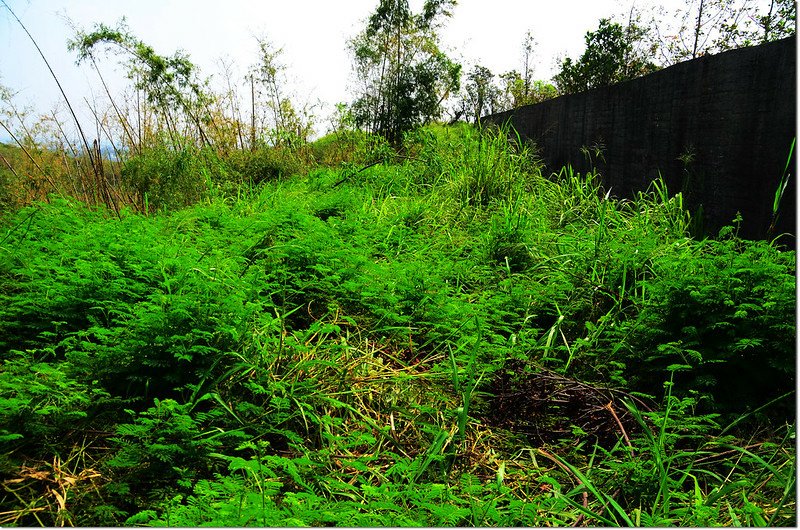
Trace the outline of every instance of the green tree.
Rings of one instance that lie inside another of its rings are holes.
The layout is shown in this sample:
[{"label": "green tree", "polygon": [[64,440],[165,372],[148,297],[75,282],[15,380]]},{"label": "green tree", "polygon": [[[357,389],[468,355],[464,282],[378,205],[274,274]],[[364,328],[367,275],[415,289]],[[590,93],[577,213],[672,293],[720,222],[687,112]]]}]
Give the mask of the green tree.
[{"label": "green tree", "polygon": [[531,91],[533,82],[532,81],[533,71],[532,60],[535,52],[536,42],[531,32],[527,31],[523,40],[522,48],[523,70],[521,78],[522,84],[522,91],[523,99],[527,100]]},{"label": "green tree", "polygon": [[659,51],[662,63],[666,66],[705,55],[776,40],[796,34],[796,0],[771,0],[767,3],[750,0],[691,0],[681,8],[669,13],[661,7],[653,7],[650,25],[657,36],[655,43]]},{"label": "green tree", "polygon": [[393,145],[401,141],[403,133],[441,116],[443,100],[459,89],[461,68],[439,48],[438,32],[444,19],[449,17],[456,0],[426,0],[420,14],[411,11],[407,0],[380,0],[375,12],[368,19],[366,28],[348,44],[354,58],[354,73],[360,83],[352,109],[357,127],[385,137]]},{"label": "green tree", "polygon": [[458,111],[458,117],[462,117],[466,120],[478,123],[483,115],[497,112],[498,108],[500,92],[494,83],[494,74],[486,67],[479,65],[475,65],[468,75],[460,100],[460,107]]},{"label": "green tree", "polygon": [[688,3],[686,9],[679,12],[681,23],[678,33],[678,38],[668,40],[667,52],[673,63],[688,59],[693,59],[703,55],[752,44],[752,33],[750,29],[749,8],[750,0],[739,1],[733,0],[695,0]]},{"label": "green tree", "polygon": [[161,56],[155,53],[154,49],[138,39],[130,32],[123,18],[115,29],[101,23],[96,25],[94,31],[87,33],[78,30],[76,38],[68,43],[68,48],[78,54],[78,64],[88,59],[96,64],[95,52],[99,46],[104,45],[128,57],[128,77],[135,82],[135,89],[143,91],[147,101],[165,121],[169,133],[174,142],[181,134],[180,116],[175,115],[175,110],[182,112],[187,122],[192,125],[202,144],[210,144],[204,128],[211,122],[209,106],[213,99],[206,87],[206,83],[199,80],[196,66],[191,62],[185,53],[178,51],[171,57]]},{"label": "green tree", "polygon": [[522,73],[516,70],[512,70],[500,75],[501,87],[500,107],[506,110],[538,103],[557,96],[558,92],[555,86],[545,81],[533,79],[534,68],[533,63],[537,44],[531,32],[527,31],[522,42]]},{"label": "green tree", "polygon": [[531,80],[526,83],[524,76],[515,70],[513,70],[500,75],[501,84],[501,100],[500,107],[506,110],[520,107],[526,105],[535,104],[558,96],[558,89],[552,84],[542,80]]},{"label": "green tree", "polygon": [[480,117],[488,113],[500,112],[538,103],[558,96],[558,91],[554,85],[545,81],[533,79],[534,68],[533,64],[536,42],[529,30],[522,41],[522,73],[515,69],[496,76],[486,67],[476,64],[467,76],[466,83],[460,95],[455,109],[454,120],[464,119],[477,122]]},{"label": "green tree", "polygon": [[792,35],[796,35],[796,16],[797,6],[795,0],[771,0],[767,13],[756,16],[757,23],[763,31],[763,36],[762,41],[767,42],[788,37]]},{"label": "green tree", "polygon": [[626,27],[602,18],[596,31],[587,32],[585,38],[586,48],[582,56],[576,62],[568,57],[562,61],[560,72],[553,78],[560,93],[574,93],[597,87],[609,85],[641,76],[654,71],[658,68],[649,58],[649,54],[638,46],[643,41],[647,31],[632,20]]},{"label": "green tree", "polygon": [[282,63],[280,58],[283,52],[282,48],[276,48],[267,38],[257,38],[259,49],[259,59],[257,63],[251,66],[247,78],[250,82],[253,111],[251,126],[251,144],[255,145],[257,133],[256,120],[256,108],[262,108],[271,115],[268,121],[272,121],[273,125],[270,131],[274,145],[294,146],[305,143],[312,131],[312,121],[309,117],[307,108],[299,111],[287,94],[286,65]]}]

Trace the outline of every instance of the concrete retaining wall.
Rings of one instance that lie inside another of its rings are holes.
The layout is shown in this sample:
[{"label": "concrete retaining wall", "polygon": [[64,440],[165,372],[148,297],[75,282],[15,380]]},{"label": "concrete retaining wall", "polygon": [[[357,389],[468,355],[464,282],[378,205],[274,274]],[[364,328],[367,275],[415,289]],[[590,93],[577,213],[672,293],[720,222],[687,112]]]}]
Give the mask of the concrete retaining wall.
[{"label": "concrete retaining wall", "polygon": [[[702,204],[706,234],[715,235],[720,227],[730,223],[739,210],[744,218],[740,235],[753,239],[765,237],[770,223],[774,194],[785,165],[791,142],[796,134],[796,36],[780,41],[734,50],[681,63],[641,78],[485,117],[484,121],[500,123],[510,120],[518,132],[536,143],[547,166],[554,171],[569,163],[581,173],[595,167],[601,172],[606,188],[611,187],[613,196],[630,197],[637,191],[646,189],[651,181],[661,173],[671,193],[683,191],[686,205],[694,212]],[[794,161],[791,163],[792,176],[784,200],[777,232],[795,233],[796,207]],[[600,148],[603,158],[589,161],[581,148]]]}]

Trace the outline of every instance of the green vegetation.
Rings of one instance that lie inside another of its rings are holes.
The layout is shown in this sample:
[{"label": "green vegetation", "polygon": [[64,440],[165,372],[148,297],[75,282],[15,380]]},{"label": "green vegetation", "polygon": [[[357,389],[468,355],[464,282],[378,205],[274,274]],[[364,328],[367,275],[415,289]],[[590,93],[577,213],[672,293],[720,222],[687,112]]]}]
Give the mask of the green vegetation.
[{"label": "green vegetation", "polygon": [[533,79],[533,59],[537,44],[531,33],[527,32],[522,44],[522,74],[516,70],[511,70],[499,75],[499,86],[494,83],[494,74],[484,66],[477,64],[466,74],[466,81],[456,100],[454,111],[455,119],[460,119],[477,124],[483,116],[544,101],[556,97],[558,92],[555,86],[547,82]]},{"label": "green vegetation", "polygon": [[670,197],[659,183],[630,202],[610,199],[594,175],[577,175],[569,168],[546,176],[529,148],[512,134],[462,125],[427,127],[405,135],[401,157],[368,133],[340,132],[295,150],[279,146],[222,155],[203,147],[146,150],[122,163],[120,197],[128,190],[148,200],[112,210],[57,195],[6,214],[0,233],[0,525],[319,526],[795,525],[794,297],[795,254],[769,244],[738,239],[734,223],[714,240],[693,241],[679,195]]},{"label": "green vegetation", "polygon": [[652,62],[653,50],[637,50],[637,43],[643,39],[646,30],[633,23],[626,27],[602,18],[596,31],[587,32],[585,38],[586,48],[581,57],[574,62],[568,57],[562,61],[560,71],[554,78],[556,85],[561,93],[575,93],[598,87],[611,85],[623,81],[636,78],[655,71],[659,68]]},{"label": "green vegetation", "polygon": [[757,3],[746,0],[691,0],[669,12],[659,4],[647,5],[642,8],[632,6],[630,12],[624,14],[625,23],[601,18],[596,30],[585,34],[586,48],[577,61],[567,57],[561,60],[560,69],[553,79],[561,94],[574,93],[635,78],[674,64],[706,55],[782,39],[796,34],[796,2],[792,0],[771,0],[767,3]]},{"label": "green vegetation", "polygon": [[352,106],[352,113],[356,124],[359,128],[384,137],[393,145],[399,145],[405,133],[439,118],[443,111],[442,103],[450,93],[458,90],[461,67],[440,50],[438,31],[456,3],[455,0],[425,0],[420,14],[414,13],[410,8],[408,0],[379,0],[378,5],[367,21],[366,28],[349,42],[354,61],[354,72],[358,79],[358,92]]},{"label": "green vegetation", "polygon": [[545,80],[534,80],[532,63],[536,42],[529,30],[522,42],[522,73],[513,70],[500,74],[497,81],[489,69],[479,64],[474,64],[467,77],[466,87],[458,97],[454,110],[455,117],[475,122],[480,116],[476,111],[492,114],[539,102],[565,94],[571,94],[636,78],[680,62],[741,47],[756,45],[785,38],[796,34],[796,0],[771,0],[767,2],[753,2],[749,0],[690,0],[669,10],[659,2],[632,5],[630,10],[599,21],[596,29],[585,33],[585,49],[577,59],[566,57],[559,59],[559,70],[551,79],[554,85]]},{"label": "green vegetation", "polygon": [[[596,174],[577,174],[570,166],[545,174],[534,147],[510,130],[480,127],[482,113],[555,96],[556,87],[532,78],[533,37],[525,36],[522,72],[506,72],[498,89],[488,68],[475,66],[467,78],[457,115],[477,124],[436,125],[445,98],[459,88],[460,68],[439,49],[437,32],[455,1],[427,0],[416,15],[405,0],[383,0],[350,45],[363,88],[351,105],[339,104],[331,133],[311,143],[311,113],[288,94],[279,48],[259,37],[259,57],[245,76],[252,111],[247,115],[230,76],[227,93],[214,94],[184,53],[162,57],[121,24],[78,33],[70,48],[94,66],[111,104],[105,115],[93,108],[97,133],[114,156],[83,136],[74,142],[56,114],[32,121],[28,110],[15,107],[11,91],[0,86],[0,123],[15,144],[0,147],[0,526],[791,526],[796,524],[795,295],[796,255],[776,243],[738,238],[738,218],[712,239],[695,240],[681,194],[671,195],[660,180],[631,200],[612,199]],[[577,83],[610,82],[641,71],[631,28],[604,20],[575,69]],[[120,54],[136,96],[110,94],[96,64],[103,47]],[[765,40],[786,31],[787,2],[778,0],[761,23]],[[776,220],[790,174],[788,161],[771,212]],[[731,5],[700,1],[697,30],[710,10]]]}]

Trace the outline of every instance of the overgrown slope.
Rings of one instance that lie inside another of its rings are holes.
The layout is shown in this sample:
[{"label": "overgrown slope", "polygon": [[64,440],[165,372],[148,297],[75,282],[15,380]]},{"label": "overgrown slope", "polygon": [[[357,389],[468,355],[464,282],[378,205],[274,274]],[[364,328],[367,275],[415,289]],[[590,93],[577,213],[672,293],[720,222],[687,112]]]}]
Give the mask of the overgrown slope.
[{"label": "overgrown slope", "polygon": [[123,211],[119,218],[62,198],[23,209],[5,220],[0,241],[0,444],[3,483],[0,524],[284,526],[303,525],[713,525],[794,524],[794,365],[795,255],[763,243],[739,240],[733,226],[713,242],[688,239],[686,213],[658,184],[633,202],[608,198],[592,175],[541,175],[534,156],[502,134],[459,128],[423,130],[407,139],[404,159],[368,167],[320,168],[303,177],[271,179],[232,196],[210,181],[201,202],[180,210],[144,215]]}]

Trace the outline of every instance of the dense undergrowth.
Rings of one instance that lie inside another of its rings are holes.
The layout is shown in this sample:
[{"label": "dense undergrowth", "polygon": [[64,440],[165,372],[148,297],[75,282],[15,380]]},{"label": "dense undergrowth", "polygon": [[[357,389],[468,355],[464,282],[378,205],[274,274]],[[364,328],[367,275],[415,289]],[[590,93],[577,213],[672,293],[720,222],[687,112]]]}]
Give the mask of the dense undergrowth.
[{"label": "dense undergrowth", "polygon": [[[738,239],[735,221],[713,240],[693,241],[682,203],[657,182],[633,201],[609,198],[592,174],[544,175],[530,150],[501,134],[461,127],[424,129],[407,137],[400,156],[367,138],[328,138],[304,148],[306,157],[266,150],[223,157],[196,150],[153,150],[134,157],[122,168],[125,190],[137,198],[117,214],[61,196],[6,214],[0,234],[0,500],[0,525],[294,526],[795,525],[795,254],[765,242]],[[322,164],[302,165],[311,153]]]}]

